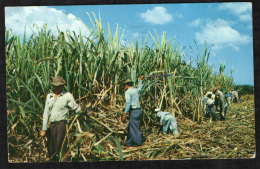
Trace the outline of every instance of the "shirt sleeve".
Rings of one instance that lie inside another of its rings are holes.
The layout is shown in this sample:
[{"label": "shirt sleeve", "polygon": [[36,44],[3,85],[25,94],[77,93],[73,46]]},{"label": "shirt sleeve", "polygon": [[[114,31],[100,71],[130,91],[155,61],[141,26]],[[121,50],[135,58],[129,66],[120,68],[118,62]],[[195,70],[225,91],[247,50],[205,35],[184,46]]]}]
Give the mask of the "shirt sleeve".
[{"label": "shirt sleeve", "polygon": [[131,96],[129,92],[126,92],[125,95],[126,105],[125,109],[125,113],[129,112],[131,107]]},{"label": "shirt sleeve", "polygon": [[68,101],[67,105],[73,110],[77,113],[81,110],[80,106],[76,103],[72,94],[70,93],[69,92]]},{"label": "shirt sleeve", "polygon": [[142,80],[139,80],[138,87],[138,92],[140,93],[142,89]]},{"label": "shirt sleeve", "polygon": [[43,121],[42,130],[46,131],[47,129],[47,124],[49,119],[49,115],[50,113],[48,104],[49,100],[49,95],[47,95],[46,99],[44,112],[43,117]]},{"label": "shirt sleeve", "polygon": [[161,118],[160,123],[162,123],[166,115],[170,115],[168,114],[173,115],[169,112],[162,112],[162,114]]},{"label": "shirt sleeve", "polygon": [[162,112],[160,120],[160,123],[162,123],[166,114],[165,112]]}]

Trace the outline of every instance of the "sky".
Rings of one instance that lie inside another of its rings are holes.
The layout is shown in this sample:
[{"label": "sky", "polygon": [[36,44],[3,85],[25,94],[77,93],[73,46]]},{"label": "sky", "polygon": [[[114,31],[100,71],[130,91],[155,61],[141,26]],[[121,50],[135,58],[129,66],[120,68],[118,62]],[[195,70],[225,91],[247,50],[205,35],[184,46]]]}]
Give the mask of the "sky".
[{"label": "sky", "polygon": [[140,42],[148,35],[148,46],[153,46],[154,44],[149,34],[149,32],[156,37],[156,33],[161,37],[164,31],[166,34],[166,40],[170,40],[183,48],[184,59],[195,59],[198,54],[201,56],[207,41],[207,46],[211,48],[211,52],[209,62],[213,67],[213,72],[218,72],[220,64],[225,64],[225,69],[224,73],[230,76],[233,68],[233,79],[236,85],[254,85],[253,50],[252,10],[251,2],[235,3],[191,3],[153,4],[109,5],[92,5],[58,6],[5,7],[5,25],[7,29],[12,29],[13,34],[20,35],[22,40],[26,25],[26,33],[28,37],[32,33],[31,28],[35,30],[34,24],[38,25],[40,29],[46,22],[48,27],[52,31],[54,35],[57,35],[57,25],[62,32],[68,30],[88,36],[89,34],[85,24],[92,28],[88,13],[93,17],[93,13],[100,18],[105,32],[108,32],[108,22],[113,35],[117,24],[121,33],[124,32],[123,41],[130,43],[136,40]]}]

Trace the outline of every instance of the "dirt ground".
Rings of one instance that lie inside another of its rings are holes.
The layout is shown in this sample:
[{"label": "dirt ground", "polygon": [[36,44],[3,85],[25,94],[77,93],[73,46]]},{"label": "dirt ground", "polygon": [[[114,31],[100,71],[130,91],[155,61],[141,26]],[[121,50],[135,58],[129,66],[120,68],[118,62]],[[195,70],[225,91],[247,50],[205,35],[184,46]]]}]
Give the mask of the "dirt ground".
[{"label": "dirt ground", "polygon": [[[201,123],[196,122],[184,117],[178,117],[177,119],[178,129],[180,133],[179,138],[174,138],[171,133],[164,135],[160,132],[158,126],[156,125],[149,127],[141,126],[141,131],[143,136],[146,136],[142,146],[138,147],[131,147],[121,146],[124,161],[125,160],[152,160],[195,159],[223,159],[246,158],[251,158],[255,152],[255,118],[254,95],[246,95],[241,98],[242,102],[234,103],[228,108],[225,121],[212,121],[208,118],[205,117]],[[73,149],[70,155],[70,161],[97,161],[120,160],[119,153],[115,144],[109,143],[104,141],[102,144],[105,149],[103,153],[95,151],[91,152],[91,148],[84,145]],[[45,145],[19,146],[14,146],[9,143],[9,162],[44,162],[47,156]],[[219,119],[219,115],[217,112],[217,116]],[[101,157],[99,158],[92,158],[94,157]]]}]

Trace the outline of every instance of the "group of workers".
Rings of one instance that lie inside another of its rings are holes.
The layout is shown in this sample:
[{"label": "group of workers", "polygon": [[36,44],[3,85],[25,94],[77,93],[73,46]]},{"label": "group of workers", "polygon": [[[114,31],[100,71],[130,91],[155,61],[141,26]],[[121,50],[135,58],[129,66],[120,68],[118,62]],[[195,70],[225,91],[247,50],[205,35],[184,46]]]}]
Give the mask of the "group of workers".
[{"label": "group of workers", "polygon": [[[64,79],[59,76],[55,76],[53,80],[52,84],[54,88],[53,92],[52,92],[47,95],[43,117],[42,129],[39,135],[43,138],[47,135],[47,147],[49,155],[50,161],[60,161],[60,154],[64,154],[67,150],[67,138],[68,136],[66,126],[69,113],[69,108],[73,110],[77,113],[79,112],[86,113],[86,108],[76,103],[72,94],[63,90],[65,83]],[[144,78],[143,74],[139,79],[138,89],[133,87],[133,83],[129,78],[124,82],[124,86],[126,90],[125,94],[125,98],[126,104],[122,117],[122,122],[126,122],[126,115],[129,114],[129,122],[127,128],[127,140],[120,143],[125,146],[142,146],[142,139],[140,130],[139,125],[139,121],[142,115],[141,107],[140,103],[139,94],[142,89],[142,82]],[[231,104],[231,100],[235,99],[235,93],[232,91],[231,95],[227,93],[225,95],[217,89],[210,93],[211,92],[206,93],[203,99],[204,109],[211,115],[213,120],[216,120],[216,116],[215,112],[218,108],[221,116],[220,120],[225,120],[227,108]],[[169,131],[173,134],[174,138],[179,138],[179,132],[177,128],[177,123],[176,119],[171,112],[164,112],[157,108],[153,111],[159,119],[160,117],[160,124],[162,127],[162,133],[165,134]],[[47,125],[50,121],[49,129],[47,134]],[[232,99],[232,95],[234,95],[234,98]],[[215,97],[213,99],[213,93]]]},{"label": "group of workers", "polygon": [[[49,156],[49,161],[60,161],[62,156],[67,152],[67,145],[68,135],[66,127],[67,121],[69,114],[69,110],[73,110],[77,113],[85,114],[87,111],[84,105],[81,106],[75,102],[73,95],[71,93],[64,90],[65,81],[62,76],[53,77],[53,81],[52,83],[54,90],[47,95],[43,117],[42,129],[40,132],[41,139],[47,136],[47,148]],[[139,93],[141,92],[142,88],[142,82],[144,78],[144,75],[142,75],[139,80],[138,88],[133,88],[133,82],[128,78],[124,83],[126,91],[125,96],[126,105],[122,117],[122,122],[126,122],[126,115],[129,114],[129,122],[127,128],[127,138],[125,142],[121,142],[122,145],[129,146],[142,146],[142,139],[140,130],[139,125],[139,120],[142,115],[139,97]],[[178,138],[179,134],[177,127],[177,123],[175,117],[169,112],[164,112],[159,109],[155,109],[154,111],[160,120],[160,124],[163,129],[162,133],[167,133],[169,128],[173,134],[175,138]]]},{"label": "group of workers", "polygon": [[206,92],[203,98],[203,107],[205,114],[203,115],[212,117],[212,121],[216,121],[217,118],[215,113],[217,109],[220,113],[220,120],[225,120],[226,116],[227,109],[231,104],[231,102],[236,103],[237,103],[238,99],[239,99],[241,103],[240,95],[239,91],[234,91],[233,89],[228,93],[229,92],[225,92],[225,96],[219,89],[216,89],[212,92]]},{"label": "group of workers", "polygon": [[[125,142],[122,141],[121,144],[127,146],[140,146],[142,145],[142,141],[141,134],[139,127],[139,118],[140,120],[142,114],[141,109],[139,97],[139,93],[141,92],[142,88],[142,80],[144,79],[144,75],[142,75],[139,80],[138,87],[139,88],[133,88],[133,82],[129,79],[127,79],[124,83],[126,91],[125,94],[126,106],[122,118],[123,123],[126,119],[126,114],[129,113],[129,121],[127,129],[127,138]],[[153,111],[155,112],[157,117],[160,118],[160,124],[163,128],[163,132],[165,135],[168,131],[169,128],[172,134],[173,132],[174,137],[177,138],[179,137],[179,131],[178,133],[176,118],[169,112],[164,112],[157,108]]]}]

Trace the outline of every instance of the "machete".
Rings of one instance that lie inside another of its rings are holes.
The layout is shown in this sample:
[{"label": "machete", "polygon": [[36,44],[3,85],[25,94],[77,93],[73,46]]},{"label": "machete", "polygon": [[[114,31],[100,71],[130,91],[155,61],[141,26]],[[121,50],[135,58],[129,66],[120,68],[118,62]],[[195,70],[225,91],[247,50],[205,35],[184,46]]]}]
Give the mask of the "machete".
[{"label": "machete", "polygon": [[149,78],[160,77],[164,77],[168,76],[176,78],[198,78],[196,77],[190,77],[178,76],[174,76],[171,74],[167,74],[165,75],[161,75],[147,76],[143,78]]}]

